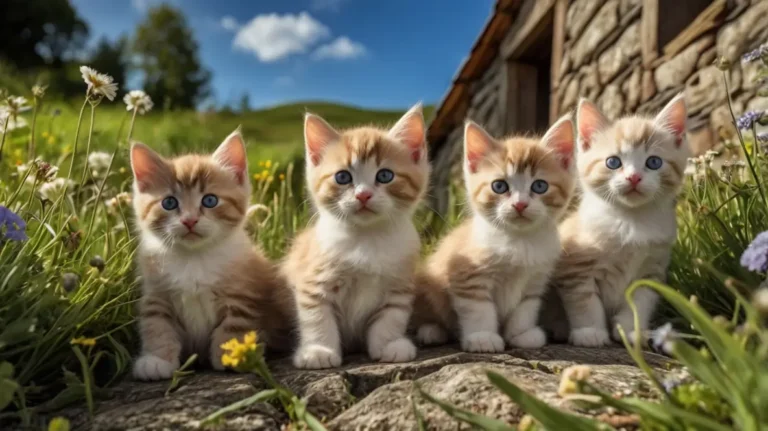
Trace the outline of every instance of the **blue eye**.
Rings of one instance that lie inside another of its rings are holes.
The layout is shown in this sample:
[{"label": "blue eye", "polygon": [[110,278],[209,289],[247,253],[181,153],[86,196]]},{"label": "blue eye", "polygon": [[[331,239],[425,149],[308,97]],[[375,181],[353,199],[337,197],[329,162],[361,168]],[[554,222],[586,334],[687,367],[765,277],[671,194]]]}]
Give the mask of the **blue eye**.
[{"label": "blue eye", "polygon": [[663,163],[662,159],[660,157],[656,156],[650,156],[646,161],[646,167],[647,167],[652,170],[656,170],[660,169]]},{"label": "blue eye", "polygon": [[501,180],[497,180],[492,182],[491,187],[494,192],[498,194],[502,194],[507,192],[509,189],[509,187],[506,181]]},{"label": "blue eye", "polygon": [[212,194],[206,194],[202,199],[202,205],[207,208],[211,208],[215,207],[218,203],[218,198],[216,195]]},{"label": "blue eye", "polygon": [[385,184],[391,182],[394,178],[394,172],[389,169],[382,169],[377,172],[376,177],[376,181],[379,183]]},{"label": "blue eye", "polygon": [[547,182],[539,179],[534,181],[531,186],[531,190],[535,193],[539,194],[543,194],[547,191],[549,186]]},{"label": "blue eye", "polygon": [[337,172],[335,175],[335,179],[337,183],[341,185],[345,185],[351,183],[352,181],[352,176],[350,172],[345,170],[344,170]]},{"label": "blue eye", "polygon": [[161,203],[162,206],[164,210],[170,211],[175,209],[178,208],[178,200],[174,197],[171,196],[164,198]]},{"label": "blue eye", "polygon": [[619,169],[622,165],[622,163],[620,158],[616,156],[612,156],[606,159],[606,165],[609,169],[614,170]]}]

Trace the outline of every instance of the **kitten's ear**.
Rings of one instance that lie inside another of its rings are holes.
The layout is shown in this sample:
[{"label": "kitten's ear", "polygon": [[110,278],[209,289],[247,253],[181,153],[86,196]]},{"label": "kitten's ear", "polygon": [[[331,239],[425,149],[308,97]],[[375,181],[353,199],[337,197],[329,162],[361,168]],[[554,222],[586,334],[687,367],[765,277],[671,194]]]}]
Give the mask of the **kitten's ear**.
[{"label": "kitten's ear", "polygon": [[464,149],[466,166],[472,174],[476,172],[478,163],[496,147],[496,142],[482,127],[470,120],[466,120],[464,135]]},{"label": "kitten's ear", "polygon": [[551,126],[542,139],[542,143],[548,148],[552,149],[561,162],[564,169],[569,169],[574,155],[574,129],[570,114],[559,119],[555,124]]},{"label": "kitten's ear", "polygon": [[338,140],[340,136],[338,132],[319,116],[308,113],[305,115],[304,130],[304,136],[307,155],[313,166],[317,166],[321,159],[322,153],[326,146],[334,141]]},{"label": "kitten's ear", "polygon": [[685,137],[686,129],[687,111],[684,94],[680,93],[671,100],[661,111],[654,120],[657,125],[672,132],[676,139],[676,144],[679,148]]},{"label": "kitten's ear", "polygon": [[145,192],[150,189],[162,187],[167,187],[172,185],[172,172],[167,162],[159,155],[147,146],[141,143],[135,142],[131,145],[130,156],[130,160],[134,178],[140,192]]},{"label": "kitten's ear", "polygon": [[578,137],[579,145],[579,150],[583,151],[587,151],[591,146],[595,133],[601,130],[609,125],[609,121],[605,117],[593,103],[583,97],[579,103],[577,114]]},{"label": "kitten's ear", "polygon": [[247,154],[244,141],[241,134],[240,127],[224,139],[213,155],[214,160],[221,165],[233,171],[239,184],[242,185],[247,177]]},{"label": "kitten's ear", "polygon": [[422,104],[419,102],[408,110],[389,131],[389,135],[395,139],[405,144],[411,151],[412,158],[414,162],[419,162],[426,153],[426,128],[423,116],[423,111]]}]

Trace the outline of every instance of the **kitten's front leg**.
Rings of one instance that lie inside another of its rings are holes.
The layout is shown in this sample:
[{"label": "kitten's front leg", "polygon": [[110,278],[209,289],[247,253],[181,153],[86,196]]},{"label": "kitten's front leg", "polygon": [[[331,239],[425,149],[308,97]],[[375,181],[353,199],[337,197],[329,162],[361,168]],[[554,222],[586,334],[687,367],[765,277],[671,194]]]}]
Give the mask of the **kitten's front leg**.
[{"label": "kitten's front leg", "polygon": [[416,356],[416,348],[412,341],[405,336],[409,319],[411,315],[414,296],[411,290],[407,288],[390,292],[385,303],[371,318],[367,333],[368,354],[371,358],[383,362],[404,362],[413,360]]},{"label": "kitten's front leg", "polygon": [[542,302],[542,296],[546,290],[546,285],[549,277],[545,274],[535,276],[527,283],[523,291],[523,298],[510,313],[505,323],[504,338],[510,345],[522,348],[540,348],[546,344],[546,335],[542,328],[537,325],[540,310]]},{"label": "kitten's front leg", "polygon": [[321,369],[341,366],[342,360],[341,339],[332,303],[327,290],[322,285],[314,284],[307,284],[302,286],[298,286],[296,290],[296,300],[300,341],[299,347],[293,358],[294,365],[298,368],[305,369]]},{"label": "kitten's front leg", "polygon": [[559,291],[571,328],[569,342],[577,346],[594,347],[604,346],[610,344],[610,337],[607,329],[606,314],[602,301],[598,295],[595,280],[591,279],[580,285],[563,289]]},{"label": "kitten's front leg", "polygon": [[222,311],[224,315],[222,320],[218,326],[214,329],[211,336],[210,353],[210,362],[213,369],[222,370],[225,368],[222,362],[223,348],[222,350],[221,345],[234,338],[242,341],[245,334],[252,331],[256,331],[258,337],[260,329],[258,323],[260,319],[257,311],[241,303],[234,301],[225,300],[225,304]]},{"label": "kitten's front leg", "polygon": [[182,346],[181,337],[174,324],[174,311],[169,300],[158,295],[146,294],[142,297],[139,307],[139,329],[142,345],[141,354],[134,363],[133,372],[134,377],[140,380],[153,380],[168,379],[172,377],[174,371],[179,368]]},{"label": "kitten's front leg", "polygon": [[504,351],[504,341],[498,333],[498,321],[496,308],[490,297],[487,289],[475,289],[471,290],[465,289],[452,293],[453,303],[459,321],[461,344],[463,350],[471,352],[481,352],[492,353]]},{"label": "kitten's front leg", "polygon": [[613,325],[612,336],[617,342],[622,342],[617,326],[620,325],[631,343],[634,343],[635,337],[635,331],[639,329],[643,334],[647,331],[658,300],[658,295],[652,290],[645,288],[639,288],[634,292],[633,299],[637,310],[640,328],[635,328],[634,323],[634,315],[628,303],[625,300],[620,310],[613,319]]}]

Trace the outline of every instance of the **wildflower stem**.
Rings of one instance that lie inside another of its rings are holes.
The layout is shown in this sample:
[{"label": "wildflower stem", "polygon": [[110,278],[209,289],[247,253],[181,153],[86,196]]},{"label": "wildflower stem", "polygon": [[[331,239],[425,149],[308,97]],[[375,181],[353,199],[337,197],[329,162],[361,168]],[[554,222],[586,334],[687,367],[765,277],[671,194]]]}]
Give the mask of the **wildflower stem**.
[{"label": "wildflower stem", "polygon": [[70,164],[67,179],[70,180],[73,172],[75,159],[75,155],[76,155],[82,119],[88,100],[89,94],[86,94],[85,100],[82,106],[79,114],[78,121],[76,129]]},{"label": "wildflower stem", "polygon": [[4,160],[3,159],[3,152],[4,144],[5,142],[8,129],[8,123],[9,123],[8,119],[6,119],[4,125],[2,136],[2,138],[0,138],[0,161]]},{"label": "wildflower stem", "polygon": [[30,128],[30,139],[28,149],[27,162],[34,160],[36,150],[35,145],[35,135],[36,121],[39,103],[39,99],[35,98],[35,102],[33,110],[32,118],[32,122]]},{"label": "wildflower stem", "polygon": [[88,158],[90,154],[91,141],[92,137],[95,120],[95,114],[96,106],[91,104],[91,116],[90,121],[89,132],[87,141],[85,162],[84,163],[82,175],[80,183],[81,187],[84,183],[85,185],[86,178],[88,171]]},{"label": "wildflower stem", "polygon": [[134,127],[134,126],[138,111],[138,107],[133,108],[133,112],[131,120],[127,137],[127,142],[130,144]]}]

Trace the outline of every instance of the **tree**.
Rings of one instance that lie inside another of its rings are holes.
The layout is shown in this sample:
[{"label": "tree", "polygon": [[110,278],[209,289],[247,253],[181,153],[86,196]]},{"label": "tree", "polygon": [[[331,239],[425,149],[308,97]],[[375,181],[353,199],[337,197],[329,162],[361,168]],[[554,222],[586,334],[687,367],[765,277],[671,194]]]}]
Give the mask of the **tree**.
[{"label": "tree", "polygon": [[250,100],[249,95],[247,92],[242,94],[239,103],[239,109],[240,113],[246,113],[250,111]]},{"label": "tree", "polygon": [[66,54],[79,50],[84,46],[88,35],[88,26],[79,16],[69,0],[1,0],[0,5],[0,59],[9,62],[21,70],[45,66],[57,68],[63,67]]},{"label": "tree", "polygon": [[126,57],[129,43],[127,37],[122,37],[111,44],[108,39],[102,37],[92,53],[90,58],[89,65],[98,71],[104,73],[113,77],[115,81],[119,83],[120,87],[124,88],[127,76],[129,63]]},{"label": "tree", "polygon": [[145,76],[144,89],[158,103],[170,109],[192,108],[209,94],[208,85],[211,74],[202,66],[198,56],[198,44],[182,13],[173,7],[163,4],[149,10],[145,21],[138,26],[132,50],[140,58],[140,67]]}]

